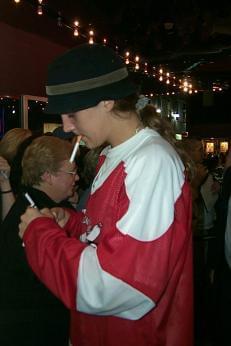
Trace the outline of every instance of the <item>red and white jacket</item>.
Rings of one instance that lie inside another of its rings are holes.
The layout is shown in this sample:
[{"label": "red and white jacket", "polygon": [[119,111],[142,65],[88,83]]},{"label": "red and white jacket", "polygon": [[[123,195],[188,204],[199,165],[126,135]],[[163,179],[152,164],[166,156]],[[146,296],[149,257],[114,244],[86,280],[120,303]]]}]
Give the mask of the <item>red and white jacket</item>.
[{"label": "red and white jacket", "polygon": [[100,158],[100,167],[93,183],[90,196],[85,213],[71,212],[70,219],[63,230],[53,220],[41,217],[31,222],[24,236],[25,250],[32,269],[54,294],[58,297],[72,310],[77,310],[73,313],[72,334],[72,342],[74,346],[193,346],[192,329],[192,260],[191,237],[191,200],[189,184],[185,180],[183,164],[174,149],[154,130],[146,128],[125,142],[113,148],[106,148]]}]

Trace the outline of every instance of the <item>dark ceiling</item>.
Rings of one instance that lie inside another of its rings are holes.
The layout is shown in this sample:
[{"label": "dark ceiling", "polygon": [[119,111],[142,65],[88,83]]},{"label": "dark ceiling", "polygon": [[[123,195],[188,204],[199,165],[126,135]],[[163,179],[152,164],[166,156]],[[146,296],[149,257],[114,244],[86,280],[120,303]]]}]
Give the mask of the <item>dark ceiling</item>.
[{"label": "dark ceiling", "polygon": [[[174,0],[170,1],[162,0],[157,1],[149,0],[119,0],[115,1],[105,0],[84,0],[80,1],[70,0],[43,0],[43,16],[38,16],[36,12],[38,1],[34,0],[22,0],[18,5],[13,1],[0,0],[0,20],[27,31],[33,32],[57,43],[70,47],[87,40],[89,28],[93,28],[95,33],[95,40],[101,42],[104,37],[108,39],[108,44],[114,47],[118,46],[119,53],[124,54],[125,50],[129,50],[135,54],[138,54],[151,65],[166,65],[171,72],[188,74],[200,81],[204,88],[214,82],[222,84],[224,88],[229,88],[231,83],[231,0],[220,0],[214,3],[206,0]],[[80,23],[80,37],[74,37],[72,29],[73,23],[77,18]],[[57,25],[59,16],[61,26]]]}]

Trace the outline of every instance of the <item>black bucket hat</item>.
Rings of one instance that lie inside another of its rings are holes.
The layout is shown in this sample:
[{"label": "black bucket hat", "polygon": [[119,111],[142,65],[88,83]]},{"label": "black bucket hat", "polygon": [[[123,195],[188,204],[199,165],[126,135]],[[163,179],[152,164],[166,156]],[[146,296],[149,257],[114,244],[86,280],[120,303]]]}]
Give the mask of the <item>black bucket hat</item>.
[{"label": "black bucket hat", "polygon": [[122,58],[114,51],[109,47],[97,44],[83,44],[72,49],[54,60],[50,65],[48,69],[48,78],[46,88],[46,92],[48,96],[48,103],[45,112],[52,114],[63,114],[70,113],[96,106],[101,100],[119,100],[136,92],[136,87],[130,80],[126,66]]}]

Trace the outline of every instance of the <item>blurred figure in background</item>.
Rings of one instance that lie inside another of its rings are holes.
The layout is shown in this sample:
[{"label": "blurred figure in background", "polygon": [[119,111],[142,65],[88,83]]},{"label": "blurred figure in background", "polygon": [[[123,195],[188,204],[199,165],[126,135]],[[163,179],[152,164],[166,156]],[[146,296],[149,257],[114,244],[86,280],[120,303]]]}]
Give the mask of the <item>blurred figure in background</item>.
[{"label": "blurred figure in background", "polygon": [[13,159],[16,154],[18,147],[26,138],[32,135],[32,133],[29,129],[19,128],[13,128],[4,134],[4,135],[0,142],[0,156],[3,156],[8,162],[11,166]]},{"label": "blurred figure in background", "polygon": [[216,234],[216,248],[214,266],[214,307],[213,305],[214,313],[214,323],[211,328],[212,333],[215,329],[215,346],[231,346],[230,322],[231,300],[231,245],[231,150],[229,150],[224,166],[224,174],[219,199],[217,203],[217,219],[215,228]]},{"label": "blurred figure in background", "polygon": [[32,132],[28,129],[18,128],[14,128],[6,132],[0,142],[0,192],[1,196],[0,203],[0,222],[4,219],[11,207],[14,202],[15,198],[14,194],[12,190],[12,183],[10,177],[11,166],[13,162],[15,156],[20,145],[24,140],[32,135]]},{"label": "blurred figure in background", "polygon": [[191,184],[193,199],[193,234],[194,256],[194,284],[195,306],[195,329],[196,345],[206,340],[211,339],[210,327],[214,316],[212,306],[212,293],[213,289],[211,281],[211,269],[215,254],[214,248],[216,245],[215,231],[214,227],[216,220],[216,204],[219,197],[220,189],[223,175],[223,171],[219,165],[218,158],[213,157],[205,159],[202,141],[196,138],[189,138],[184,140],[183,144],[188,153],[191,158],[194,169],[194,174],[191,180]]},{"label": "blurred figure in background", "polygon": [[9,211],[15,200],[15,197],[13,192],[11,186],[9,178],[10,174],[10,166],[7,161],[7,160],[0,156],[0,197],[1,195],[0,202],[0,223],[5,217]]},{"label": "blurred figure in background", "polygon": [[204,156],[202,141],[197,138],[185,138],[182,143],[191,160],[192,171],[193,173],[190,179],[190,182],[192,194],[192,221],[193,243],[194,278],[194,313],[195,343],[197,346],[197,341],[203,339],[205,333],[204,329],[205,319],[205,283],[206,279],[205,262],[205,244],[203,238],[203,227],[204,205],[201,193],[201,188],[208,174],[208,168],[203,164]]}]

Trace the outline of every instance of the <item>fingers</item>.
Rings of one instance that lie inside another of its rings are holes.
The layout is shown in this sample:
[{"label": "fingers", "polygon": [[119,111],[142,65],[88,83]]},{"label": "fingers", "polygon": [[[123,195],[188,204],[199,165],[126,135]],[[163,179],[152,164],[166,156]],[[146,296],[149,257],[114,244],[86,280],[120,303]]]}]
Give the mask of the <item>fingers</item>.
[{"label": "fingers", "polygon": [[61,220],[65,217],[65,213],[64,209],[60,208],[52,208],[51,211],[57,222]]},{"label": "fingers", "polygon": [[32,207],[28,207],[25,212],[25,213],[21,215],[20,219],[21,221],[19,225],[19,237],[22,239],[27,228],[31,222],[39,217],[48,217],[54,219],[60,227],[64,227],[69,218],[69,213],[66,213],[64,209],[60,208],[54,208],[52,209],[44,208],[41,210]]},{"label": "fingers", "polygon": [[45,216],[49,217],[53,219],[54,217],[54,216],[50,209],[46,208],[44,208],[40,210],[40,213],[44,216]]},{"label": "fingers", "polygon": [[53,215],[54,216],[56,221],[59,225],[59,226],[63,228],[67,222],[69,218],[70,215],[69,214],[65,209],[61,208],[52,208],[51,211]]},{"label": "fingers", "polygon": [[53,219],[59,226],[63,228],[64,227],[66,223],[69,218],[69,213],[67,213],[64,209],[59,207],[54,207],[56,208],[48,209],[42,209],[41,212],[44,216],[47,216]]}]

